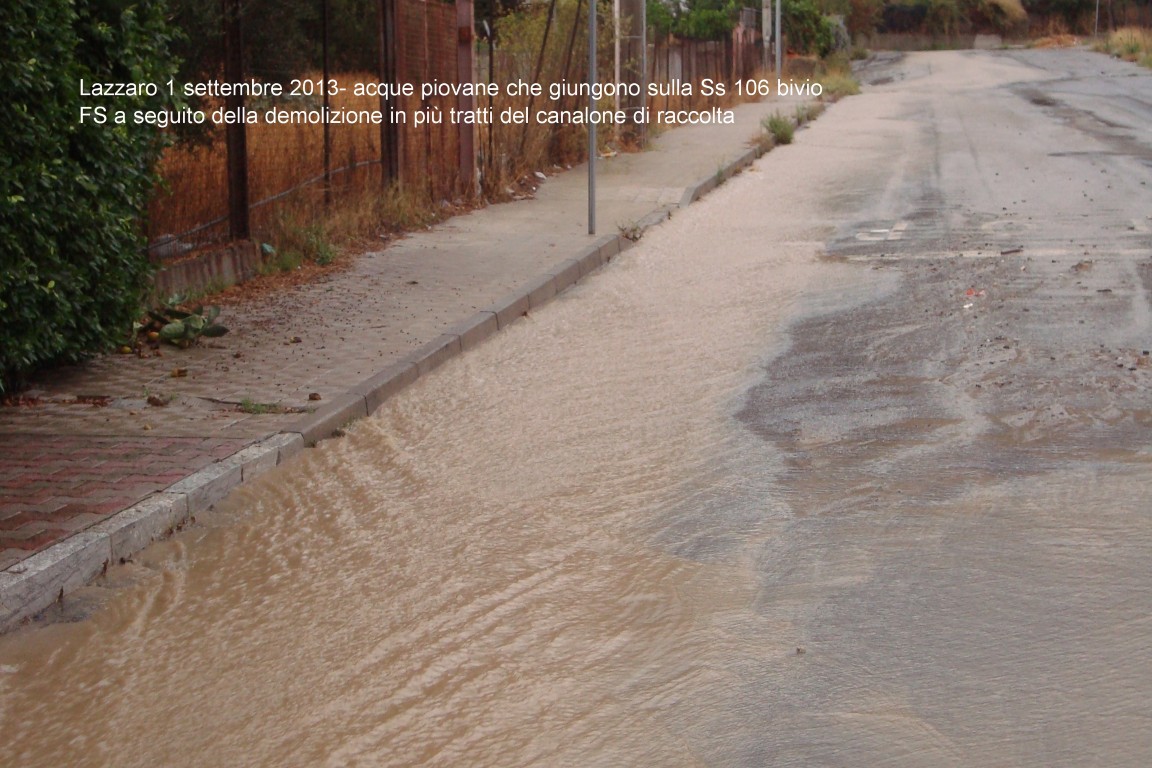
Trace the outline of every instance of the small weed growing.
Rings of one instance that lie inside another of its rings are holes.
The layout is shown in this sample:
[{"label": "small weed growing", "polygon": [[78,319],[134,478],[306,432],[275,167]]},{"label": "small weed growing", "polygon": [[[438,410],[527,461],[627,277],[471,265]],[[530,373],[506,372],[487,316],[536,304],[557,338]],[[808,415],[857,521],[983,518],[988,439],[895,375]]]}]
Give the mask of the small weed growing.
[{"label": "small weed growing", "polygon": [[860,94],[860,83],[852,76],[851,62],[849,55],[843,52],[838,52],[830,55],[818,64],[816,75],[823,89],[822,100],[833,102],[843,97]]},{"label": "small weed growing", "polygon": [[796,126],[798,127],[814,120],[824,111],[824,105],[819,102],[799,103],[795,109],[795,115],[794,115]]},{"label": "small weed growing", "polygon": [[852,75],[837,74],[827,74],[819,80],[823,86],[823,98],[833,101],[846,96],[856,95],[860,93],[860,84]]},{"label": "small weed growing", "polygon": [[258,402],[249,398],[245,398],[238,403],[231,401],[214,401],[232,405],[240,412],[251,415],[290,414],[307,413],[312,412],[314,408],[292,406]]},{"label": "small weed growing", "polygon": [[772,115],[762,120],[762,127],[772,136],[774,143],[784,145],[789,144],[793,141],[795,127],[790,119],[777,112]]},{"label": "small weed growing", "polygon": [[626,224],[622,224],[618,225],[619,234],[623,237],[631,241],[636,242],[642,238],[644,231],[638,222],[633,221]]}]

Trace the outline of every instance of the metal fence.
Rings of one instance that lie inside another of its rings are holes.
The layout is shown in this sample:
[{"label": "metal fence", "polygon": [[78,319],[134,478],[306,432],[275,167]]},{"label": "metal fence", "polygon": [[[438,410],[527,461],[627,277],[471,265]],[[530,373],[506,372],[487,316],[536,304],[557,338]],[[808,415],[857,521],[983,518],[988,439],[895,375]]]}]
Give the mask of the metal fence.
[{"label": "metal fence", "polygon": [[[730,83],[734,80],[751,76],[758,68],[761,56],[758,33],[743,27],[736,27],[730,38],[720,41],[699,41],[670,39],[659,41],[649,47],[649,78],[651,82],[685,81],[698,84],[706,78],[718,82]],[[657,108],[670,108],[675,101],[675,97],[668,95],[654,96],[652,107]]]},{"label": "metal fence", "polygon": [[[392,0],[376,3],[372,13],[334,20],[331,0],[320,2],[320,19],[287,19],[294,29],[279,31],[284,38],[279,46],[260,44],[269,24],[267,7],[233,0],[225,4],[225,13],[212,20],[220,26],[200,32],[216,35],[193,70],[198,81],[278,83],[283,90],[281,96],[251,96],[241,100],[209,95],[192,103],[208,118],[200,134],[169,149],[160,165],[162,183],[151,200],[148,221],[149,251],[154,259],[168,259],[203,245],[265,235],[288,205],[322,205],[350,190],[377,187],[403,179],[422,186],[427,196],[450,197],[472,180],[460,180],[460,130],[444,123],[393,122],[393,114],[421,112],[446,114],[456,103],[452,97],[387,97],[355,93],[356,85],[432,81],[459,82],[457,4],[435,0]],[[244,125],[223,125],[220,117],[254,114],[258,121]],[[316,119],[316,115],[340,115],[336,122]],[[283,55],[285,45],[296,48],[296,55]],[[373,123],[374,112],[384,116],[384,124]],[[267,121],[270,113],[287,122]]]},{"label": "metal fence", "polygon": [[[284,93],[240,98],[209,95],[193,101],[208,116],[256,114],[257,122],[205,125],[199,134],[172,147],[160,163],[163,182],[151,202],[147,224],[150,256],[163,261],[203,246],[248,238],[265,241],[282,221],[303,207],[327,206],[350,193],[377,190],[396,185],[425,200],[459,202],[476,194],[497,199],[520,174],[552,164],[580,161],[585,155],[585,129],[577,125],[552,126],[500,120],[507,109],[580,109],[586,100],[567,94],[556,99],[501,93],[470,100],[451,95],[421,95],[421,83],[583,82],[586,73],[588,0],[551,0],[510,17],[473,19],[472,0],[325,0],[298,4],[275,0],[224,0],[222,13],[183,21],[190,40],[190,81],[278,83]],[[757,59],[757,36],[742,26],[723,42],[662,42],[648,49],[648,80],[729,80],[750,74]],[[378,112],[383,121],[329,122],[267,120],[268,114],[324,114],[360,115]],[[391,97],[354,93],[356,84],[414,84],[414,95]],[[451,109],[489,109],[481,124],[452,124]],[[611,19],[600,19],[606,28],[598,55],[606,63],[614,56]],[[687,103],[710,103],[697,96]]]}]

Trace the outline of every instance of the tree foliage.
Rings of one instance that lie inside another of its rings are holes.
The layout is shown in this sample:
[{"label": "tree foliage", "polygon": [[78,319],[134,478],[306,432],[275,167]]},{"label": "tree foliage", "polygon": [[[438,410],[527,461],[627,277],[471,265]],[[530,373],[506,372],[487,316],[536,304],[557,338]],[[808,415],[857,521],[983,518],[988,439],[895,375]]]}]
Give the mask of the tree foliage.
[{"label": "tree foliage", "polygon": [[822,57],[831,52],[835,44],[835,34],[831,21],[820,12],[812,0],[784,0],[782,8],[782,26],[789,49],[795,52],[805,54],[815,54]]},{"label": "tree foliage", "polygon": [[0,169],[0,391],[9,388],[34,369],[50,363],[76,361],[124,336],[138,310],[149,269],[138,224],[154,185],[153,168],[163,144],[156,129],[146,125],[80,122],[81,106],[105,106],[126,110],[162,108],[166,99],[140,96],[111,99],[80,96],[80,82],[166,82],[174,70],[168,51],[171,36],[162,1],[153,0],[6,0],[7,44],[0,53]]},{"label": "tree foliage", "polygon": [[884,0],[849,0],[850,7],[845,19],[846,25],[850,36],[854,37],[858,34],[870,34],[875,31],[881,20],[884,7]]},{"label": "tree foliage", "polygon": [[[316,0],[246,0],[241,4],[246,74],[264,81],[287,83],[290,79],[321,70],[323,61],[322,4]],[[184,32],[174,51],[184,63],[180,75],[186,81],[204,80],[218,75],[223,65],[223,7],[220,0],[168,0],[175,25]],[[375,71],[377,67],[378,33],[378,0],[329,0],[328,21],[329,62],[334,71],[347,72]]]},{"label": "tree foliage", "polygon": [[1028,30],[1031,13],[1036,12],[1036,16],[1051,18],[1058,13],[1074,18],[1085,8],[1091,8],[1091,0],[1031,0],[1023,3],[1019,0],[889,0],[880,4],[878,14],[873,6],[874,0],[853,0],[853,14],[849,19],[849,28],[853,34],[876,31],[896,33],[911,33],[948,36],[963,34],[991,32],[1003,34],[1023,34]]},{"label": "tree foliage", "polygon": [[672,0],[647,0],[646,12],[648,25],[660,36],[674,35],[681,38],[699,40],[718,40],[726,38],[735,26],[738,6],[735,0],[689,0],[683,3]]}]

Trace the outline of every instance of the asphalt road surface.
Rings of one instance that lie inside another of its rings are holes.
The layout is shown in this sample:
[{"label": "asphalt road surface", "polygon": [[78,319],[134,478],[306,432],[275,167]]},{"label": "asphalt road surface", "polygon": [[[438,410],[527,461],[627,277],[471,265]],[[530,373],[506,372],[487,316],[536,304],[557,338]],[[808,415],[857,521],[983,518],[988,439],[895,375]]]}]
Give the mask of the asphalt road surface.
[{"label": "asphalt road surface", "polygon": [[824,258],[852,266],[837,297],[797,319],[787,352],[772,361],[740,415],[751,430],[783,451],[787,468],[779,475],[795,520],[760,556],[760,611],[803,625],[803,671],[748,683],[780,692],[778,705],[761,725],[789,733],[733,761],[745,765],[1142,765],[1152,759],[1152,590],[1152,313],[1152,74],[1084,51],[1014,51],[891,56],[868,67],[869,97],[836,107],[818,139],[839,157],[855,145],[869,160],[822,179],[825,219],[834,224]]}]

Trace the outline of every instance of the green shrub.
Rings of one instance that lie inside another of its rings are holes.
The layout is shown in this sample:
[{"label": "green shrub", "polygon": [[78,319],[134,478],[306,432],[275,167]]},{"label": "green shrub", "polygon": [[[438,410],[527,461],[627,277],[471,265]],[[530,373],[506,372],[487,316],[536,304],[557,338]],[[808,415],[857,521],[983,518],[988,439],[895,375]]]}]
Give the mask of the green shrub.
[{"label": "green shrub", "polygon": [[945,36],[956,35],[970,24],[967,15],[959,0],[927,0],[926,27],[930,34]]},{"label": "green shrub", "polygon": [[674,26],[674,31],[679,37],[700,40],[714,40],[723,39],[730,33],[734,26],[734,20],[728,11],[719,9],[699,8],[693,8],[678,18]]},{"label": "green shrub", "polygon": [[[82,97],[79,82],[166,82],[175,70],[166,52],[170,36],[161,0],[6,0],[6,44],[0,54],[0,278],[0,391],[13,386],[34,369],[52,363],[77,361],[127,335],[138,310],[150,268],[143,253],[139,222],[154,184],[153,167],[162,147],[155,127],[133,124],[133,110],[163,108],[166,97]],[[109,107],[109,121],[103,125],[80,120],[81,107]],[[111,110],[127,110],[127,123],[114,126]]]},{"label": "green shrub", "polygon": [[784,0],[782,8],[782,27],[785,33],[789,49],[800,54],[813,54],[823,57],[833,50],[835,43],[835,35],[832,22],[821,14],[812,0]]}]

